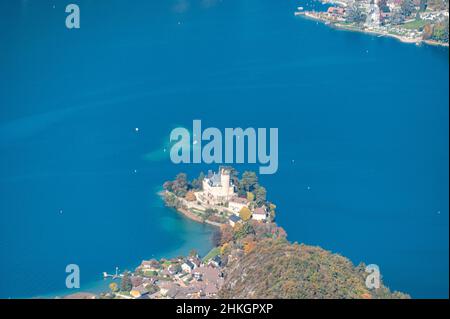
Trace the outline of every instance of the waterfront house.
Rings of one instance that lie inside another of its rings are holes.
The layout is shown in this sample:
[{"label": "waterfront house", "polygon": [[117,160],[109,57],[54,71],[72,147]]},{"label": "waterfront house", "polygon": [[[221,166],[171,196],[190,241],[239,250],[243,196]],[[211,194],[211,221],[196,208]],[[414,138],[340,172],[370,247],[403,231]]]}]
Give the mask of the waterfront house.
[{"label": "waterfront house", "polygon": [[254,211],[252,215],[252,219],[260,221],[265,221],[267,218],[267,211],[265,206],[261,207],[257,207]]},{"label": "waterfront house", "polygon": [[209,266],[210,264],[216,267],[220,267],[221,266],[221,262],[222,262],[220,257],[217,255],[210,259],[210,261],[208,263]]},{"label": "waterfront house", "polygon": [[241,218],[240,217],[235,215],[231,215],[229,218],[229,223],[233,228],[237,223],[241,222]]},{"label": "waterfront house", "polygon": [[160,263],[157,260],[153,259],[148,261],[146,260],[142,261],[140,268],[145,271],[158,271],[161,267]]},{"label": "waterfront house", "polygon": [[200,267],[202,262],[201,261],[198,257],[199,256],[194,256],[196,257],[190,257],[189,260],[193,265],[194,263],[194,269],[198,267]]},{"label": "waterfront house", "polygon": [[248,209],[248,201],[246,198],[238,197],[232,197],[228,203],[228,210],[234,214],[237,215],[239,215],[239,213],[243,207],[247,207]]}]

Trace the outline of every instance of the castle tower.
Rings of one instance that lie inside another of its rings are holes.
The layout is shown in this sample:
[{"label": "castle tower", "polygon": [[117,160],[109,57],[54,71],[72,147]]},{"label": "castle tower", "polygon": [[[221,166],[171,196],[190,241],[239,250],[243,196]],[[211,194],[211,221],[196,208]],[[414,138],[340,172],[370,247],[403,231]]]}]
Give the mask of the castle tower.
[{"label": "castle tower", "polygon": [[220,172],[221,176],[221,185],[224,191],[224,195],[226,200],[229,200],[229,196],[230,180],[230,174],[229,170],[222,168]]}]

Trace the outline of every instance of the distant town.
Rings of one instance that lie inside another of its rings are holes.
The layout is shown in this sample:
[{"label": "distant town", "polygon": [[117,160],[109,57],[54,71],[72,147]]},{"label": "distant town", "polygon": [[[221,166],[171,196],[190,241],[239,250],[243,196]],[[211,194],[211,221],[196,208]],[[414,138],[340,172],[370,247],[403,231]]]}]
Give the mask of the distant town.
[{"label": "distant town", "polygon": [[358,31],[376,34],[380,36],[385,36],[394,37],[404,42],[419,44],[423,42],[430,44],[448,46],[449,42],[449,0],[321,0],[322,3],[331,5],[326,12],[310,11],[306,10],[302,7],[298,7],[295,15],[302,16],[321,21],[328,25],[347,30]]}]

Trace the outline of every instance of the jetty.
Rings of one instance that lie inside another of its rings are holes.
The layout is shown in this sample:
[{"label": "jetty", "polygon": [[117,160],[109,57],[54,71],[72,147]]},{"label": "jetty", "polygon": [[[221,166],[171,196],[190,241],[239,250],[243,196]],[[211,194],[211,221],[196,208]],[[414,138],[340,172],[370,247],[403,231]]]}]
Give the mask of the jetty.
[{"label": "jetty", "polygon": [[123,277],[123,274],[119,274],[118,272],[119,268],[117,267],[116,266],[116,270],[115,274],[108,274],[107,272],[103,272],[103,278],[105,279],[109,278],[116,279]]}]

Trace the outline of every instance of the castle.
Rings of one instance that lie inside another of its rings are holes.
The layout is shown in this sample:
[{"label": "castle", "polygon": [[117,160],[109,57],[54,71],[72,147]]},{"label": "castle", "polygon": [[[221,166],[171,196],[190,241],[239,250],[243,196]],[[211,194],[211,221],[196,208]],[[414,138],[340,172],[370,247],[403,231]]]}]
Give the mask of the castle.
[{"label": "castle", "polygon": [[230,179],[230,171],[224,168],[221,168],[219,174],[209,171],[207,175],[202,182],[203,190],[196,193],[197,200],[204,204],[211,205],[223,205],[227,203],[230,199],[236,195],[232,181]]}]

